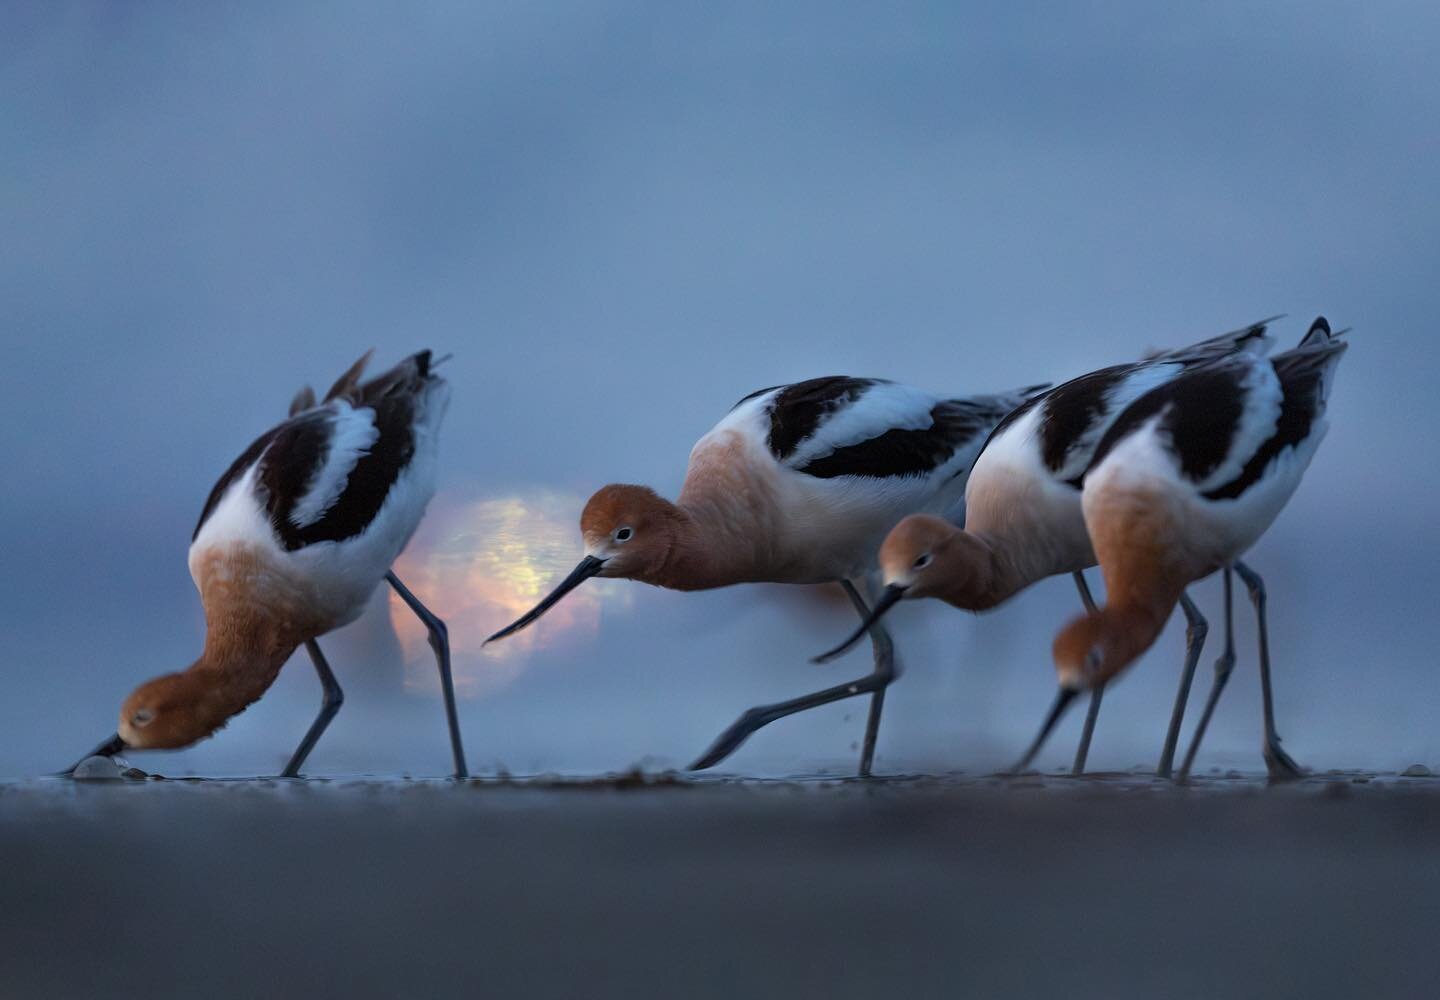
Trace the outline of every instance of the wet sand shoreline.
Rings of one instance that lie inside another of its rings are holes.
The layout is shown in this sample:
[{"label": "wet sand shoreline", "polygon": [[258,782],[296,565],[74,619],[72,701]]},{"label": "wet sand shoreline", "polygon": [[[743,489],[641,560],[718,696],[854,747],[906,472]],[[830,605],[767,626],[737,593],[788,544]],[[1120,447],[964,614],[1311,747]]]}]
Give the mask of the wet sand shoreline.
[{"label": "wet sand shoreline", "polygon": [[1424,996],[1440,975],[1435,946],[1440,925],[1440,779],[1337,772],[1282,787],[1244,776],[1203,777],[1186,790],[1130,773],[1081,779],[950,775],[874,781],[679,779],[670,776],[447,782],[349,778],[301,782],[176,780],[76,783],[52,779],[0,784],[0,889],[9,928],[0,938],[0,996],[342,995],[347,996],[1110,996]]}]

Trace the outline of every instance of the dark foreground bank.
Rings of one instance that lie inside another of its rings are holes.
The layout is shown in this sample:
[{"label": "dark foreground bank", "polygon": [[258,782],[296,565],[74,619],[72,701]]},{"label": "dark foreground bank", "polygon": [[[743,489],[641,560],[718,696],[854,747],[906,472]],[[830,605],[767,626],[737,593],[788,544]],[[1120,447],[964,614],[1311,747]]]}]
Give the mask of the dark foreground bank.
[{"label": "dark foreground bank", "polygon": [[431,996],[1239,997],[1414,997],[1432,995],[1440,976],[1440,780],[1336,775],[1276,789],[1248,779],[1212,779],[1185,791],[1134,776],[1073,780],[926,779],[867,783],[607,783],[225,782],[146,781],[85,785],[57,780],[0,786],[0,992],[4,997]]}]

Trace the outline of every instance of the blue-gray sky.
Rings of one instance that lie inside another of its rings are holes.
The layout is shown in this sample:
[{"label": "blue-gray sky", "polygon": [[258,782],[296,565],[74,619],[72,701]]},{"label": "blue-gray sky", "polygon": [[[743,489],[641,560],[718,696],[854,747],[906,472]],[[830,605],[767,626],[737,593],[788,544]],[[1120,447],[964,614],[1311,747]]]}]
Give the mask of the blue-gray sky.
[{"label": "blue-gray sky", "polygon": [[[556,536],[591,490],[613,479],[677,490],[690,444],[746,391],[830,372],[879,375],[953,394],[1060,378],[1282,311],[1281,340],[1297,339],[1316,312],[1356,329],[1333,396],[1332,431],[1295,499],[1252,557],[1270,581],[1280,728],[1294,757],[1314,767],[1397,766],[1440,758],[1440,679],[1434,667],[1437,448],[1431,426],[1440,231],[1440,79],[1433,70],[1440,13],[1421,3],[995,5],[963,11],[944,4],[52,4],[0,9],[0,299],[5,305],[0,417],[3,678],[0,777],[59,767],[111,730],[120,699],[140,680],[191,661],[204,631],[184,559],[194,519],[213,480],[306,381],[325,382],[371,345],[383,363],[423,346],[454,353],[440,513],[416,545],[481,547],[510,502],[541,513],[550,563],[579,557],[578,532]],[[468,659],[474,692],[461,709],[474,766],[583,771],[684,763],[747,705],[800,693],[867,669],[863,652],[824,669],[805,661],[851,626],[845,605],[774,585],[686,595],[616,584],[545,641],[500,660]],[[1061,578],[980,619],[937,606],[904,608],[893,618],[908,672],[889,698],[881,768],[994,766],[1018,751],[1050,700],[1049,641],[1076,601]],[[379,605],[357,635],[328,640],[339,676],[356,691],[311,762],[312,771],[444,771],[445,735],[432,693],[389,686],[399,654]],[[179,757],[146,759],[171,771],[250,773],[277,769],[319,701],[310,667],[294,661],[270,696],[217,738]],[[1125,767],[1156,757],[1181,645],[1174,627],[1108,697],[1093,761]],[[772,726],[731,761],[736,770],[789,771],[851,762],[864,713],[852,703]],[[1213,730],[1206,764],[1258,767],[1258,699],[1248,613],[1241,608],[1241,665]],[[1218,626],[1218,580],[1197,591]],[[474,507],[480,541],[457,526]],[[1051,755],[1065,760],[1074,722]]]}]

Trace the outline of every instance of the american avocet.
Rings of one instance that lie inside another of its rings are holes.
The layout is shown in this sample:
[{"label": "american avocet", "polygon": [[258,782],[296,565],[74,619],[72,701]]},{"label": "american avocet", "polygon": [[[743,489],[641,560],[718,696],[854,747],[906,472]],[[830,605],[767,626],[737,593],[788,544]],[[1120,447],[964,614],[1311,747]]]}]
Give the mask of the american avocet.
[{"label": "american avocet", "polygon": [[290,418],[263,434],[232,464],[211,491],[193,535],[188,562],[204,606],[208,630],[203,653],[189,668],[142,683],[123,703],[117,733],[93,752],[108,757],[127,749],[179,749],[207,737],[260,697],[298,646],[305,645],[325,690],[321,711],[281,774],[294,777],[340,706],[344,696],[315,639],[358,618],[379,582],[387,581],[427,627],[440,671],[456,776],[467,776],[453,692],[446,629],[391,572],[391,565],[412,536],[435,489],[437,435],[448,398],[447,382],[433,374],[430,351],[421,351],[369,382],[359,384],[368,353],[340,378],[318,406],[308,387],[294,399]]},{"label": "american avocet", "polygon": [[[960,609],[978,612],[995,608],[1035,582],[1053,575],[1071,573],[1087,610],[1095,607],[1082,571],[1096,563],[1081,509],[1081,479],[1103,435],[1129,404],[1148,391],[1194,368],[1238,351],[1262,353],[1270,346],[1266,331],[1273,318],[1183,348],[1104,369],[1073,379],[1035,398],[1008,415],[990,436],[971,470],[966,492],[964,529],[930,515],[913,515],[900,522],[884,541],[878,557],[885,586],[870,617],[839,646],[816,658],[819,663],[841,654],[862,637],[866,629],[902,599],[936,597]],[[1179,597],[1188,619],[1186,666],[1171,732],[1177,734],[1190,676],[1203,644],[1208,623],[1183,593]],[[1096,686],[1072,772],[1082,773],[1101,698],[1101,688]],[[1163,752],[1158,772],[1168,777],[1174,750],[1173,735]]]},{"label": "american avocet", "polygon": [[[747,582],[813,583],[840,582],[862,618],[869,610],[857,586],[872,569],[877,544],[901,517],[917,511],[947,511],[962,500],[966,475],[983,440],[1005,414],[1045,386],[965,399],[942,399],[912,387],[872,378],[828,377],[760,390],[745,397],[694,446],[678,501],[671,503],[646,487],[614,484],[592,495],[580,518],[586,554],[575,570],[532,610],[490,638],[492,642],[530,625],[571,590],[590,577],[623,577],[678,590],[706,589]],[[873,694],[860,766],[862,776],[870,773],[884,692],[896,673],[890,637],[879,626],[870,632],[875,655],[874,671],[863,678],[780,703],[749,709],[691,767],[709,768],[729,755],[755,730],[791,714],[853,696]]]},{"label": "american avocet", "polygon": [[1153,644],[1186,585],[1219,569],[1224,570],[1226,642],[1206,705],[1178,778],[1185,779],[1234,663],[1230,571],[1239,572],[1249,589],[1258,619],[1260,672],[1264,713],[1264,757],[1271,777],[1297,777],[1300,770],[1281,748],[1274,722],[1263,580],[1237,560],[1267,530],[1296,489],[1328,427],[1324,418],[1330,380],[1346,345],[1319,317],[1297,348],[1268,359],[1240,354],[1199,367],[1139,398],[1106,433],[1087,472],[1082,499],[1084,516],[1106,583],[1107,605],[1070,622],[1056,637],[1053,650],[1061,687],[1053,708],[1018,769],[1026,768],[1076,692],[1105,684]]}]

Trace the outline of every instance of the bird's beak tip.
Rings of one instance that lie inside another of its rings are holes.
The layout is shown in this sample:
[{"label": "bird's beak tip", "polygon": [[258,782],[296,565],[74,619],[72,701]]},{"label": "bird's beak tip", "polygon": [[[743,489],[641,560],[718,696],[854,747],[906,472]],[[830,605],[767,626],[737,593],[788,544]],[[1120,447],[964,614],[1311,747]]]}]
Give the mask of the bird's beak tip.
[{"label": "bird's beak tip", "polygon": [[60,777],[73,776],[77,768],[86,760],[92,757],[100,756],[112,758],[129,747],[117,733],[81,758],[64,771],[58,773]]},{"label": "bird's beak tip", "polygon": [[490,636],[483,645],[509,636],[531,625],[547,612],[546,611],[576,587],[589,578],[597,575],[607,560],[587,555],[566,578],[561,581],[557,586],[534,607],[514,622]]}]

